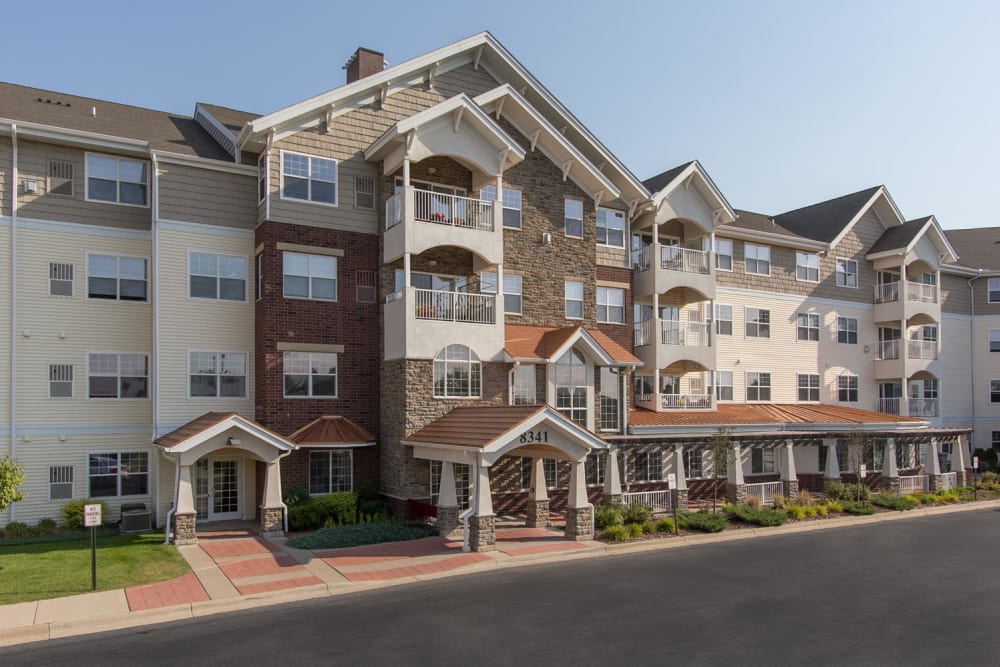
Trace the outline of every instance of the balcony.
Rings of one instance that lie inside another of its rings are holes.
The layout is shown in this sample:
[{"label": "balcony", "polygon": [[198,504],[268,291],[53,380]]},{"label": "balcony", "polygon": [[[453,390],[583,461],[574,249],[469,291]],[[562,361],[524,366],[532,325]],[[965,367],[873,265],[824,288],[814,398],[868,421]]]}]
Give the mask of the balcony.
[{"label": "balcony", "polygon": [[501,210],[494,202],[418,189],[410,186],[389,198],[385,205],[384,263],[392,262],[406,253],[419,254],[431,248],[450,245],[463,247],[479,255],[488,265],[502,262],[502,226],[500,218]]},{"label": "balcony", "polygon": [[496,295],[440,291],[407,287],[388,296],[384,309],[384,345],[385,359],[406,358],[431,358],[440,350],[445,341],[460,342],[475,350],[482,358],[491,358],[502,350],[504,342],[503,319],[497,317]]},{"label": "balcony", "polygon": [[936,360],[938,356],[938,345],[937,341],[916,340],[911,340],[907,342],[907,356],[909,359],[932,360]]},{"label": "balcony", "polygon": [[938,416],[938,405],[939,399],[935,398],[908,398],[908,411],[910,417],[927,418],[934,418]]},{"label": "balcony", "polygon": [[874,411],[885,414],[896,415],[900,415],[900,408],[901,398],[880,398],[875,400],[875,404]]},{"label": "balcony", "polygon": [[[919,314],[924,314],[935,320],[940,320],[939,290],[937,286],[906,280],[876,285],[874,298],[875,308],[874,317],[876,322],[892,321],[906,319]],[[905,295],[905,306],[901,301],[901,295]]]},{"label": "balcony", "polygon": [[[645,296],[655,293],[665,293],[674,288],[691,288],[702,294],[705,300],[715,298],[715,289],[713,253],[699,250],[657,244],[653,244],[633,252],[632,257],[633,266],[636,270],[636,293],[640,296]],[[651,262],[652,257],[658,258],[658,262]]]},{"label": "balcony", "polygon": [[876,380],[897,379],[904,376],[904,361],[902,357],[902,348],[904,341],[896,339],[880,341],[876,343],[874,370]]},{"label": "balcony", "polygon": [[666,368],[679,361],[693,361],[708,369],[715,369],[715,354],[711,345],[710,324],[704,322],[654,319],[634,323],[634,341],[636,355],[642,360],[646,368]]},{"label": "balcony", "polygon": [[672,409],[712,409],[711,395],[707,394],[660,394],[660,408],[665,410]]}]

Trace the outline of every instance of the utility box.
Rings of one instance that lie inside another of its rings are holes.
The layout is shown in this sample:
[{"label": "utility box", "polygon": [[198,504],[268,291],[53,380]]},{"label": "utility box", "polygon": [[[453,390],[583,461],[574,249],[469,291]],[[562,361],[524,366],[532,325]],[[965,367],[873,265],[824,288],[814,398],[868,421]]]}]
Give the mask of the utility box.
[{"label": "utility box", "polygon": [[151,513],[144,503],[127,503],[122,505],[121,512],[120,533],[125,534],[152,532]]}]

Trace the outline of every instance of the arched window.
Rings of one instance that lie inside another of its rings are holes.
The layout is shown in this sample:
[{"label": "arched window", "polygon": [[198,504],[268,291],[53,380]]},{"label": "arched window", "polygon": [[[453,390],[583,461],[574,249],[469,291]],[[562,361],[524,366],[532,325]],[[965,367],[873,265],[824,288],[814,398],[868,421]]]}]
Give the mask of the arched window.
[{"label": "arched window", "polygon": [[464,398],[481,397],[481,366],[479,357],[467,346],[459,344],[452,344],[443,349],[435,356],[433,370],[434,398]]},{"label": "arched window", "polygon": [[587,424],[587,373],[586,361],[581,353],[575,349],[570,349],[555,363],[555,373],[556,409],[575,422],[586,428]]}]

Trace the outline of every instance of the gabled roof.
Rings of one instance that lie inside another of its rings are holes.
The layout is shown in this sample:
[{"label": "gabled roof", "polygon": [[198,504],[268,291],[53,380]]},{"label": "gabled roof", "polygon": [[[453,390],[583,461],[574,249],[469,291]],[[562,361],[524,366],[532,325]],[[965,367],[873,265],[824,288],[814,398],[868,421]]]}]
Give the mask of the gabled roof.
[{"label": "gabled roof", "polygon": [[88,133],[109,138],[121,138],[147,143],[148,147],[157,150],[231,162],[232,158],[192,117],[101,100],[0,82],[0,119]]},{"label": "gabled roof", "polygon": [[736,220],[732,223],[728,225],[723,233],[727,233],[731,230],[737,229],[755,232],[761,232],[786,236],[791,239],[804,240],[811,240],[778,224],[775,219],[767,215],[739,209],[736,209]]},{"label": "gabled roof", "polygon": [[339,415],[329,415],[320,417],[292,433],[287,439],[291,442],[304,447],[332,447],[365,446],[376,444],[376,437],[347,418]]},{"label": "gabled roof", "polygon": [[847,427],[871,424],[925,425],[927,420],[885,414],[838,405],[812,404],[785,404],[769,403],[760,404],[720,403],[715,410],[684,410],[660,412],[637,408],[629,412],[629,424],[635,426],[700,426],[754,424],[767,425],[796,424],[798,429],[803,424],[841,425]]},{"label": "gabled roof", "polygon": [[[807,238],[833,245],[861,216],[876,199],[881,194],[889,198],[882,185],[867,189],[800,208],[774,216],[774,222],[782,227]],[[894,210],[896,206],[889,200]],[[899,222],[903,222],[900,215]]]},{"label": "gabled roof", "polygon": [[537,362],[558,358],[579,341],[585,342],[610,364],[635,366],[641,364],[640,360],[600,330],[594,329],[587,329],[581,326],[563,327],[543,327],[520,325],[505,325],[505,352],[510,360]]},{"label": "gabled roof", "polygon": [[643,185],[652,193],[657,192],[673,181],[687,168],[696,162],[692,160],[642,181]]},{"label": "gabled roof", "polygon": [[234,426],[255,436],[282,451],[291,451],[295,449],[295,445],[282,436],[254,421],[234,412],[209,412],[154,440],[154,444],[172,452],[183,452],[195,447],[209,438]]},{"label": "gabled roof", "polygon": [[[661,203],[677,188],[682,186],[686,187],[690,182],[694,182],[701,195],[713,210],[713,224],[720,222],[732,222],[736,217],[736,213],[703,167],[696,159],[650,178],[643,183],[650,189],[654,209],[658,209]],[[656,186],[655,190],[649,185]]]},{"label": "gabled roof", "polygon": [[933,216],[908,221],[901,225],[888,228],[869,250],[869,255],[895,250],[904,250],[914,241],[918,238]]},{"label": "gabled roof", "polygon": [[1000,227],[987,227],[983,228],[952,230],[945,230],[945,235],[957,254],[959,264],[966,267],[991,271],[1000,271]]},{"label": "gabled roof", "polygon": [[243,130],[247,123],[261,116],[258,114],[242,111],[222,106],[201,102],[195,105],[204,109],[236,136]]}]

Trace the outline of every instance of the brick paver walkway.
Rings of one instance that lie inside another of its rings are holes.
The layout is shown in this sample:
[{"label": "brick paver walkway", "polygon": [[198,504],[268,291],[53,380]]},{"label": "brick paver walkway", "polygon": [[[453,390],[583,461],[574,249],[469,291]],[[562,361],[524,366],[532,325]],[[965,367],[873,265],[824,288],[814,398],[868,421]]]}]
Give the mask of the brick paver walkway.
[{"label": "brick paver walkway", "polygon": [[126,588],[125,593],[130,611],[137,611],[195,602],[208,601],[209,597],[193,572],[177,578],[153,584]]}]

